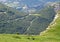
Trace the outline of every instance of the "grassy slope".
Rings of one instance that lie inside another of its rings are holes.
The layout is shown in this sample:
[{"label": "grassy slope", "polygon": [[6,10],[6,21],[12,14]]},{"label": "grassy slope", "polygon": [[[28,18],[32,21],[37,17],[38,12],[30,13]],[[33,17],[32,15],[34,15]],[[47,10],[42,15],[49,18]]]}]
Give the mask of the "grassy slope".
[{"label": "grassy slope", "polygon": [[[0,34],[0,42],[60,42],[60,17],[58,17],[58,20],[57,18],[55,22],[56,24],[52,26],[51,24],[49,31],[48,29],[48,31],[44,33],[40,36],[37,35],[37,36],[23,35],[10,34]],[[59,14],[59,16],[60,16],[60,15]]]}]

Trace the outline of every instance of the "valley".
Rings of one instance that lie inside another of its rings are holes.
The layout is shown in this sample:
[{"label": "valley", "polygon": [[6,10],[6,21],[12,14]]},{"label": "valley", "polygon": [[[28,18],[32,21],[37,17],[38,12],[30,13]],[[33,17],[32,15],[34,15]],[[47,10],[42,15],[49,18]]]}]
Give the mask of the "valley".
[{"label": "valley", "polygon": [[28,0],[6,0],[4,1],[0,0],[0,42],[60,42],[60,1],[59,3],[60,0],[30,0],[32,1]]}]

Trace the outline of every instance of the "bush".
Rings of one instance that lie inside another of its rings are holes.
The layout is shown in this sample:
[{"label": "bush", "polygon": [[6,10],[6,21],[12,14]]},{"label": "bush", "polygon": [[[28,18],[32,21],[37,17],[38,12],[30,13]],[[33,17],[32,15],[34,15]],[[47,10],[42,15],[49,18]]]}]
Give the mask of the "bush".
[{"label": "bush", "polygon": [[35,40],[35,38],[32,38],[32,40]]},{"label": "bush", "polygon": [[22,38],[18,36],[13,36],[13,38],[20,39]]},{"label": "bush", "polygon": [[31,39],[29,37],[26,39]]},{"label": "bush", "polygon": [[21,33],[16,33],[18,35]]}]

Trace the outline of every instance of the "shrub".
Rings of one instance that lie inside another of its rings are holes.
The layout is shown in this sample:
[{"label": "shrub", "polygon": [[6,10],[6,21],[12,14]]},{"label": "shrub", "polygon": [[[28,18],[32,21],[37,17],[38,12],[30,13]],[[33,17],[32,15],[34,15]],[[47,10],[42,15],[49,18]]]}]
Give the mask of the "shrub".
[{"label": "shrub", "polygon": [[18,36],[13,36],[13,38],[20,39],[22,38]]}]

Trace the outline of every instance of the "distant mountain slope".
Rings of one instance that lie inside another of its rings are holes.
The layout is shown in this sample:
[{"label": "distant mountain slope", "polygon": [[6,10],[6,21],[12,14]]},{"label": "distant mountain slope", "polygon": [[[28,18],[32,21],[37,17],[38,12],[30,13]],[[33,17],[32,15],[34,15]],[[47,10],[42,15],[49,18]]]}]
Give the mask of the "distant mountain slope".
[{"label": "distant mountain slope", "polygon": [[41,10],[36,13],[31,14],[33,13],[30,14],[29,12],[28,14],[24,12],[20,11],[17,10],[6,6],[2,4],[0,4],[0,33],[9,33],[7,34],[11,33],[10,34],[14,33],[27,34],[36,35],[40,34],[40,32],[44,31],[53,20],[56,13],[55,14],[54,8],[50,6],[51,7],[45,7],[45,8]]},{"label": "distant mountain slope", "polygon": [[[21,11],[22,10],[26,11],[32,9],[36,9],[37,10],[43,8],[43,6],[49,2],[57,2],[58,1],[59,3],[60,0],[8,0],[4,1],[2,0],[2,3],[8,6],[16,9]],[[28,10],[25,10],[26,9]]]}]

